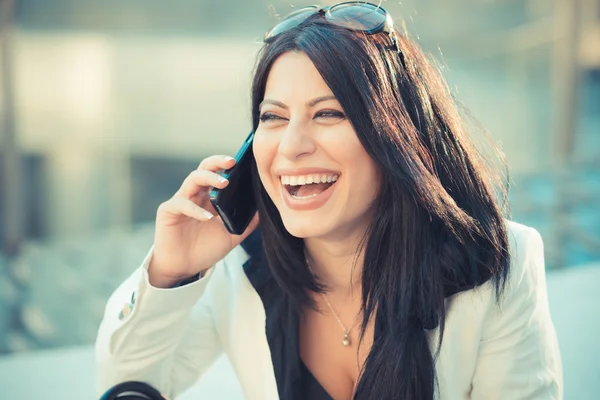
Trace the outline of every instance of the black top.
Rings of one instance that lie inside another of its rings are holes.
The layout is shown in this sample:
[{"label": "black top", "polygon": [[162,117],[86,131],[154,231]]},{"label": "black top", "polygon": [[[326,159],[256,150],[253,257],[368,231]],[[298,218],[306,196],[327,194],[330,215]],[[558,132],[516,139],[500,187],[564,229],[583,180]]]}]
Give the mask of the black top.
[{"label": "black top", "polygon": [[[278,392],[281,400],[333,400],[330,396],[302,362],[299,353],[299,315],[286,294],[275,281],[271,274],[265,257],[260,233],[258,228],[247,238],[241,244],[250,257],[243,267],[250,282],[262,300],[266,315],[265,328],[267,340],[269,345]],[[385,312],[376,314],[374,328],[374,339],[378,338],[380,334],[386,330]],[[445,295],[448,296],[470,288],[468,285],[449,285],[445,289]],[[380,311],[384,309],[386,303],[381,303]],[[434,329],[433,325],[423,329]]]},{"label": "black top", "polygon": [[301,374],[302,398],[308,400],[334,400],[325,389],[321,385],[302,361],[301,362]]},{"label": "black top", "polygon": [[293,307],[287,296],[274,280],[271,275],[265,259],[260,234],[255,230],[241,245],[251,258],[244,264],[244,270],[250,282],[261,298],[265,311],[266,319],[265,326],[267,339],[270,350],[280,400],[332,400],[332,398],[311,373],[301,360],[299,353],[299,314]]}]

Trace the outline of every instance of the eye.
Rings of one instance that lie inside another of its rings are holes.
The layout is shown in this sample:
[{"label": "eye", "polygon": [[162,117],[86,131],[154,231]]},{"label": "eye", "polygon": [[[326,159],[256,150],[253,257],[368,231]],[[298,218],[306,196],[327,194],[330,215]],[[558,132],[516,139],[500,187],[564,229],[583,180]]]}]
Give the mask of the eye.
[{"label": "eye", "polygon": [[319,118],[338,119],[345,119],[346,117],[344,113],[336,110],[321,110],[315,114],[315,118]]},{"label": "eye", "polygon": [[277,115],[270,112],[266,112],[261,115],[260,116],[259,118],[261,122],[265,122],[273,120],[280,120],[285,119]]}]

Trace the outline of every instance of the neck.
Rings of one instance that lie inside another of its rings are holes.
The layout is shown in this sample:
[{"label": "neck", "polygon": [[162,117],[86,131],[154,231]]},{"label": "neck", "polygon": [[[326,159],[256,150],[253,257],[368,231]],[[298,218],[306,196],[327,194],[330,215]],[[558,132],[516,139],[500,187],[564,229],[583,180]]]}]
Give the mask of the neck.
[{"label": "neck", "polygon": [[337,297],[342,297],[360,295],[361,291],[361,283],[362,269],[364,258],[364,252],[358,249],[361,237],[360,236],[353,238],[346,238],[343,240],[330,240],[319,238],[307,238],[304,240],[306,251],[307,261],[311,269],[317,276],[320,282],[325,285],[329,295]]}]

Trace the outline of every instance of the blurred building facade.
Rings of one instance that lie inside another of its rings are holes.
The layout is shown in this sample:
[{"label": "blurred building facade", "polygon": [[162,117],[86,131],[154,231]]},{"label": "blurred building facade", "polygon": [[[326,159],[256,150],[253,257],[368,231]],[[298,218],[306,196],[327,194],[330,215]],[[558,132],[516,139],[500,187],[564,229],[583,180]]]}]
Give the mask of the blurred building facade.
[{"label": "blurred building facade", "polygon": [[[0,285],[10,286],[1,318],[9,331],[16,325],[47,345],[89,340],[94,331],[92,323],[71,336],[59,330],[70,323],[59,306],[39,311],[54,295],[43,285],[54,280],[68,280],[64,302],[86,294],[76,276],[97,268],[113,271],[110,281],[95,272],[90,274],[102,285],[86,303],[99,319],[104,298],[136,262],[151,239],[151,224],[158,205],[172,195],[184,177],[211,153],[233,154],[250,129],[249,85],[255,58],[264,31],[292,9],[286,1],[150,1],[34,0],[3,2],[2,162],[0,232],[7,254],[17,242],[20,252],[0,260]],[[403,19],[413,37],[439,60],[452,89],[505,150],[514,183],[512,199],[514,219],[538,228],[545,239],[549,269],[600,259],[600,20],[600,0],[413,0],[381,3],[399,21]],[[39,243],[56,242],[62,252],[55,271]],[[99,236],[104,244],[92,252],[102,263],[87,262],[84,248],[92,247]],[[4,346],[9,351],[33,346],[24,335]],[[123,248],[135,242],[140,246],[132,251]],[[51,328],[50,320],[64,321]]]}]

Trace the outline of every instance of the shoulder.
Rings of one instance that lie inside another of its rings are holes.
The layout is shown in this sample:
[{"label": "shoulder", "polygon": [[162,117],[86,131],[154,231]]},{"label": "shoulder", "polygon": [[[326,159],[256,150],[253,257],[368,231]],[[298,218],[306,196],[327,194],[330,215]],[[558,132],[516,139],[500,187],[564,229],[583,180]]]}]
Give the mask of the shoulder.
[{"label": "shoulder", "polygon": [[495,282],[490,280],[475,288],[454,295],[447,299],[447,323],[451,326],[457,322],[462,328],[458,330],[471,329],[480,339],[493,334],[497,323],[502,324],[500,320],[512,314],[516,315],[526,309],[530,312],[536,310],[536,303],[541,304],[543,309],[547,307],[543,247],[543,243],[540,235],[535,229],[513,221],[505,220],[507,231],[510,260],[510,266],[508,275],[504,288],[499,297],[496,296]]},{"label": "shoulder", "polygon": [[[533,284],[541,279],[545,279],[544,273],[543,242],[541,236],[537,230],[531,227],[510,220],[504,219],[505,223],[508,243],[509,259],[510,263],[508,276],[502,297],[506,297],[512,292],[521,284]],[[492,278],[479,286],[459,293],[453,297],[467,296],[476,294],[479,296],[484,293],[489,298],[495,291],[495,284]],[[528,278],[524,283],[524,278]]]},{"label": "shoulder", "polygon": [[511,261],[515,262],[520,261],[525,261],[528,253],[537,250],[543,250],[543,244],[541,236],[536,229],[510,220],[505,220],[510,247],[511,257]]},{"label": "shoulder", "polygon": [[523,335],[533,332],[532,329],[545,327],[552,328],[547,297],[543,242],[540,234],[536,229],[511,221],[506,220],[510,257],[510,268],[506,284],[499,297],[496,297],[495,287],[490,281],[481,286],[481,290],[484,294],[485,302],[481,340],[506,337],[520,331]]},{"label": "shoulder", "polygon": [[508,301],[515,296],[530,296],[534,290],[543,290],[545,295],[545,276],[544,247],[542,237],[536,229],[518,223],[513,221],[506,220],[510,257],[510,267],[508,279],[503,298]]},{"label": "shoulder", "polygon": [[547,296],[543,241],[536,229],[507,220],[507,227],[510,250],[510,270],[504,291],[498,300],[492,287],[487,287],[485,311],[479,329],[479,338],[476,367],[472,382],[472,398],[500,399],[511,398],[561,398],[562,388],[562,370],[557,339],[550,313]]}]

